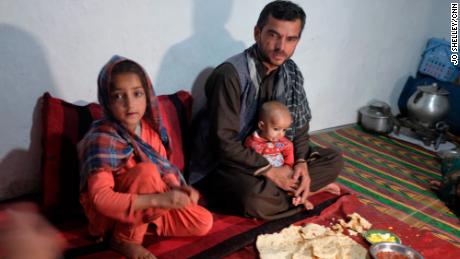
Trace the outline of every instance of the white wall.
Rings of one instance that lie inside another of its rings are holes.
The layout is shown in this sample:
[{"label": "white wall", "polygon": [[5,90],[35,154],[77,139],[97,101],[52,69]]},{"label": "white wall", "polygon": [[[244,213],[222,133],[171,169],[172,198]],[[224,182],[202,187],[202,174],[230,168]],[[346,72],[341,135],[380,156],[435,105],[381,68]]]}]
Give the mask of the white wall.
[{"label": "white wall", "polygon": [[[225,0],[174,0],[164,1],[142,0],[95,0],[1,0],[0,5],[0,138],[0,200],[39,190],[40,127],[38,99],[45,91],[71,102],[96,101],[96,77],[102,65],[114,54],[127,56],[143,64],[152,77],[157,93],[166,94],[181,89],[190,90],[202,103],[202,85],[210,70],[226,58],[253,44],[252,30],[261,9],[269,1]],[[297,0],[307,13],[307,24],[294,58],[302,70],[306,79],[306,89],[313,112],[312,131],[350,123],[356,121],[356,110],[370,100],[377,98],[395,105],[400,91],[407,77],[415,74],[426,40],[431,37],[449,37],[449,0],[389,0],[307,1]]]}]

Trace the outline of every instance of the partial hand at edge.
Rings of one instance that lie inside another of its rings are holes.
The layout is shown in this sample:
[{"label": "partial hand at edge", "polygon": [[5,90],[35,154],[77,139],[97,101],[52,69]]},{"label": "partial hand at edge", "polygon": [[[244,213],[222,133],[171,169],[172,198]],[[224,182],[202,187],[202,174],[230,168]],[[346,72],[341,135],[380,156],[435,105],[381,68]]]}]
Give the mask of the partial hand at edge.
[{"label": "partial hand at edge", "polygon": [[13,259],[32,258],[42,259],[59,258],[63,251],[67,246],[66,241],[59,235],[58,230],[53,227],[44,217],[36,212],[35,205],[30,203],[16,203],[11,205],[4,211],[0,212],[1,220],[3,224],[0,228],[0,248],[2,252],[0,257]]}]

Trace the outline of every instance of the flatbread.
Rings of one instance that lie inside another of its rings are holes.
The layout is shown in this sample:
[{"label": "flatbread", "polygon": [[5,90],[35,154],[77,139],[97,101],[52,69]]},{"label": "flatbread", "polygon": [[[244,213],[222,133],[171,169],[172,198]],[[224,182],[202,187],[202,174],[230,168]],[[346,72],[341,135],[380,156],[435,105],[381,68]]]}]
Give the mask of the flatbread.
[{"label": "flatbread", "polygon": [[319,236],[323,236],[325,234],[326,230],[326,228],[320,225],[312,223],[310,223],[300,229],[300,235],[305,239],[313,239]]},{"label": "flatbread", "polygon": [[335,259],[339,251],[339,244],[334,236],[328,236],[324,237],[319,237],[311,241],[314,243],[312,244],[313,250],[313,255],[319,258],[331,258]]},{"label": "flatbread", "polygon": [[337,257],[337,258],[344,259],[356,259],[369,258],[369,256],[367,250],[360,245],[356,243],[349,245],[344,245],[339,248],[339,253]]},{"label": "flatbread", "polygon": [[292,255],[292,259],[314,259],[314,257],[312,247],[310,242],[307,242],[302,245],[299,250],[295,251]]},{"label": "flatbread", "polygon": [[284,228],[281,232],[272,234],[265,234],[257,236],[256,244],[261,258],[267,259],[288,258],[292,258],[292,251],[296,251],[300,249],[301,243],[304,239],[299,235],[300,226],[291,226],[287,228]]},{"label": "flatbread", "polygon": [[341,225],[351,229],[359,233],[364,233],[364,232],[372,227],[372,224],[364,218],[357,213],[353,213],[350,215],[347,216],[351,219],[350,220],[348,223],[346,223],[342,220],[343,221],[339,221]]},{"label": "flatbread", "polygon": [[261,235],[257,237],[256,245],[261,259],[285,259],[308,259],[312,258],[319,259],[360,259],[369,258],[368,251],[348,236],[333,231],[329,228],[316,224],[308,224],[303,227],[295,226],[291,226],[278,233]]}]

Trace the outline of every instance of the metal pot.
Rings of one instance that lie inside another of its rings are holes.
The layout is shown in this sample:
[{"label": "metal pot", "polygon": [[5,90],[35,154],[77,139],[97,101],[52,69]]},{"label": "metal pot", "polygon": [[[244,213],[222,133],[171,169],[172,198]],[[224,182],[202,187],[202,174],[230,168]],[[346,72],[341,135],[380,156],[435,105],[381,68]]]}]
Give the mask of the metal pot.
[{"label": "metal pot", "polygon": [[375,101],[366,106],[359,109],[359,117],[358,119],[360,124],[365,130],[378,133],[385,133],[383,134],[390,133],[393,129],[394,123],[392,114],[390,106],[384,102],[379,101]]},{"label": "metal pot", "polygon": [[424,126],[429,127],[433,127],[437,122],[442,120],[446,116],[449,111],[449,102],[448,98],[449,92],[446,90],[440,87],[435,83],[431,84],[433,85],[419,86],[417,87],[417,91],[408,99],[407,106],[409,117],[414,120],[420,122]]}]

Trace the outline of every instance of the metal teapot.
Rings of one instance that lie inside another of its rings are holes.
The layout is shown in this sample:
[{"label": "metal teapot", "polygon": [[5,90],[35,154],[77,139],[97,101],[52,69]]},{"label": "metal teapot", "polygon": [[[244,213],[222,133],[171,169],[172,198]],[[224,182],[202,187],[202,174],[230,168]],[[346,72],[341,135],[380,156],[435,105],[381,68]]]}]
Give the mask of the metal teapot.
[{"label": "metal teapot", "polygon": [[433,85],[418,86],[416,91],[408,100],[407,105],[409,116],[412,120],[413,119],[421,124],[426,127],[432,127],[438,122],[442,120],[447,114],[449,110],[449,102],[448,98],[449,92],[446,90],[440,87],[435,83],[431,84]]}]

